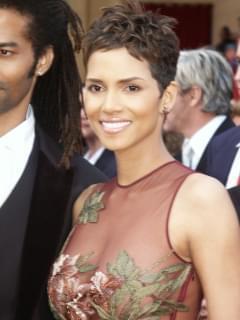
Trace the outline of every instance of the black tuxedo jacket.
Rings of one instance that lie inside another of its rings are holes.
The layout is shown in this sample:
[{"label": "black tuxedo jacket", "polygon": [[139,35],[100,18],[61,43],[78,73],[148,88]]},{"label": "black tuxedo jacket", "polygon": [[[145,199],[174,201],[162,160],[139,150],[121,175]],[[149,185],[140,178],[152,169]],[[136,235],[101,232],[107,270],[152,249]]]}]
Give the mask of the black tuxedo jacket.
[{"label": "black tuxedo jacket", "polygon": [[[227,117],[215,132],[214,134],[210,140],[200,160],[196,169],[197,172],[206,173],[207,168],[208,164],[207,165],[208,159],[207,161],[208,150],[209,146],[214,138],[225,131],[233,127],[235,127],[235,125],[231,119],[230,117]],[[178,160],[182,160],[182,156],[180,155],[179,155],[175,158]]]},{"label": "black tuxedo jacket", "polygon": [[[0,280],[1,284],[0,293],[0,319],[9,320],[27,320],[38,319],[37,307],[41,296],[46,295],[46,283],[50,268],[71,227],[71,211],[73,202],[79,193],[89,185],[101,181],[105,181],[105,176],[78,155],[72,161],[69,171],[58,166],[61,155],[60,149],[37,127],[34,146],[27,165],[20,179],[12,193],[0,209]],[[46,298],[44,308],[49,311]]]},{"label": "black tuxedo jacket", "polygon": [[95,164],[96,167],[107,176],[107,177],[112,178],[116,176],[116,161],[114,153],[112,151],[105,149],[101,156],[97,161]]}]

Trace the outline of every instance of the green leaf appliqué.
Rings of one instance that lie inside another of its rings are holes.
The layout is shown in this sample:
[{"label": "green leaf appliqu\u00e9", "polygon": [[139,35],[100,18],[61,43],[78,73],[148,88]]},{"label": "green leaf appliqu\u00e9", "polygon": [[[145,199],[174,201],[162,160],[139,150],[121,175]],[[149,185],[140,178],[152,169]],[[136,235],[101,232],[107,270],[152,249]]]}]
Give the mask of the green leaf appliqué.
[{"label": "green leaf appliqu\u00e9", "polygon": [[88,262],[89,258],[95,253],[90,253],[90,254],[82,256],[80,256],[76,262],[76,267],[77,267],[79,272],[82,273],[92,271],[98,268],[97,267],[97,266],[93,264],[89,263]]},{"label": "green leaf appliqu\u00e9", "polygon": [[96,223],[98,220],[98,211],[99,211],[104,208],[104,205],[102,200],[105,193],[106,192],[102,192],[98,191],[94,193],[85,201],[84,206],[80,213],[78,220],[78,223],[82,224],[91,223]]},{"label": "green leaf appliqu\u00e9", "polygon": [[[126,251],[121,251],[116,259],[115,263],[109,263],[107,266],[107,272],[112,276],[123,279],[123,283],[121,287],[113,293],[110,299],[110,307],[108,311],[109,319],[120,320],[127,320],[147,319],[155,320],[160,318],[160,316],[169,315],[175,311],[187,312],[188,308],[184,304],[171,300],[172,295],[181,287],[186,280],[191,270],[191,266],[183,263],[179,263],[165,268],[155,273],[153,271],[143,270],[136,266],[134,259],[131,258]],[[145,301],[149,300],[149,298],[153,301],[146,304]]]}]

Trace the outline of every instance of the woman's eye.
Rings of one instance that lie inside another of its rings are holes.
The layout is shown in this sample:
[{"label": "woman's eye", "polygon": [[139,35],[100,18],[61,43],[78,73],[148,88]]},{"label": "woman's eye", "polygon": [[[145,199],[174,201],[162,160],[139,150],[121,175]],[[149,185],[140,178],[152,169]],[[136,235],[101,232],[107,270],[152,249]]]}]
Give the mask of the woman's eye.
[{"label": "woman's eye", "polygon": [[89,85],[88,88],[89,91],[94,92],[100,92],[104,89],[100,86],[98,85]]},{"label": "woman's eye", "polygon": [[4,56],[8,56],[12,53],[8,50],[4,49],[0,49],[0,55]]},{"label": "woman's eye", "polygon": [[127,91],[131,92],[135,92],[140,90],[140,88],[138,86],[134,85],[130,85],[127,87]]}]

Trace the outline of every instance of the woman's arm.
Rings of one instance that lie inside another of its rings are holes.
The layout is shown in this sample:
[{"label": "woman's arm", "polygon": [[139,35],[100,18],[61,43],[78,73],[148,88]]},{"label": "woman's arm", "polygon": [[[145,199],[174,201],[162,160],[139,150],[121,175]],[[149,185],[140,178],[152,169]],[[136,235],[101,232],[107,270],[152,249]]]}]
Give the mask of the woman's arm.
[{"label": "woman's arm", "polygon": [[191,176],[189,183],[191,184],[191,194],[189,198],[189,205],[192,211],[189,220],[187,234],[190,255],[200,279],[207,303],[208,315],[208,320],[224,320],[228,319],[235,320],[240,320],[240,230],[236,213],[229,197],[226,191],[222,185],[214,179],[199,174]]}]

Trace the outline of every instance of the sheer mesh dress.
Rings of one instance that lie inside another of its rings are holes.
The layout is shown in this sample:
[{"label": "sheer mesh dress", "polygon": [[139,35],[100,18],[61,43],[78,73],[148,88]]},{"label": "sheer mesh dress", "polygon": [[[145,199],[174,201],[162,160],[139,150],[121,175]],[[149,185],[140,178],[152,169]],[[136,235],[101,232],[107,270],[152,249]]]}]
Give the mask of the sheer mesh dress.
[{"label": "sheer mesh dress", "polygon": [[116,320],[135,320],[139,319],[150,320],[162,319],[167,320],[192,320],[197,318],[201,296],[200,286],[192,264],[181,259],[174,251],[171,245],[168,234],[168,223],[172,205],[178,191],[185,179],[192,172],[175,161],[165,164],[128,186],[122,186],[118,184],[116,179],[104,184],[97,184],[89,189],[81,204],[78,220],[68,238],[62,252],[54,264],[48,285],[49,301],[56,319],[87,320],[103,319]]}]

